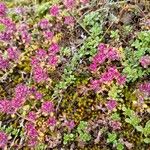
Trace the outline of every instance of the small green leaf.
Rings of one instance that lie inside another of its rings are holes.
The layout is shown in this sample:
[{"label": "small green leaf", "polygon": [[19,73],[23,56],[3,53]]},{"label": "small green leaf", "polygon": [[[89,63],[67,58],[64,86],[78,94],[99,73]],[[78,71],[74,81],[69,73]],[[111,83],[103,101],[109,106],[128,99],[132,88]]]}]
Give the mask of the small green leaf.
[{"label": "small green leaf", "polygon": [[137,131],[142,132],[143,132],[143,127],[141,126],[137,126],[135,127]]},{"label": "small green leaf", "polygon": [[144,141],[147,145],[148,144],[150,143],[150,138],[145,138]]},{"label": "small green leaf", "polygon": [[2,24],[0,24],[0,32],[4,31],[5,30],[5,26]]}]

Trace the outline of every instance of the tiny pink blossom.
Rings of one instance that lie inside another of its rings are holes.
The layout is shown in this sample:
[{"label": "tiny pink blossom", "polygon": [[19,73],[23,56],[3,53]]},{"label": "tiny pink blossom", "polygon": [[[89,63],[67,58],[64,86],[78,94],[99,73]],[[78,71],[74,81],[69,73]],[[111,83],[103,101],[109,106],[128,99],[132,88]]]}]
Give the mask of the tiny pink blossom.
[{"label": "tiny pink blossom", "polygon": [[35,112],[34,111],[30,111],[27,117],[28,117],[29,120],[34,121],[35,121],[37,116]]},{"label": "tiny pink blossom", "polygon": [[13,60],[17,60],[19,56],[19,52],[16,47],[11,47],[7,49],[7,51],[9,59]]},{"label": "tiny pink blossom", "polygon": [[107,103],[107,109],[111,111],[115,108],[116,108],[117,104],[116,100],[109,100]]},{"label": "tiny pink blossom", "polygon": [[67,127],[72,130],[75,126],[75,123],[72,119],[71,121],[67,121],[66,124]]},{"label": "tiny pink blossom", "polygon": [[56,125],[56,121],[55,117],[51,117],[47,120],[47,124],[51,126],[55,126]]},{"label": "tiny pink blossom", "polygon": [[8,138],[5,132],[1,131],[0,132],[0,148],[2,148],[2,149],[7,145],[8,139]]},{"label": "tiny pink blossom", "polygon": [[92,63],[89,67],[90,70],[94,72],[97,70],[97,64],[96,63]]},{"label": "tiny pink blossom", "polygon": [[41,107],[42,112],[47,113],[53,112],[54,110],[54,104],[50,101],[47,101],[43,102],[43,103]]},{"label": "tiny pink blossom", "polygon": [[76,3],[76,0],[64,0],[64,5],[69,9],[73,9],[71,8],[75,7]]},{"label": "tiny pink blossom", "polygon": [[121,75],[117,78],[117,82],[120,86],[121,85],[125,84],[126,80],[126,77]]},{"label": "tiny pink blossom", "polygon": [[68,25],[72,25],[70,26],[74,25],[74,18],[71,16],[66,16],[65,19],[64,23]]},{"label": "tiny pink blossom", "polygon": [[48,51],[50,55],[53,54],[57,54],[55,53],[59,52],[60,48],[58,44],[56,43],[52,43],[48,50]]},{"label": "tiny pink blossom", "polygon": [[50,14],[53,16],[57,16],[59,13],[59,7],[56,5],[55,5],[51,7],[50,10]]},{"label": "tiny pink blossom", "polygon": [[112,121],[110,122],[110,126],[111,126],[113,130],[120,130],[121,128],[121,123],[118,121]]},{"label": "tiny pink blossom", "polygon": [[56,65],[58,61],[58,60],[57,56],[51,55],[50,57],[49,55],[48,61],[49,65],[56,66]]},{"label": "tiny pink blossom", "polygon": [[150,56],[146,55],[146,56],[141,57],[140,61],[141,65],[145,68],[149,68],[147,67],[150,66]]},{"label": "tiny pink blossom", "polygon": [[36,100],[41,100],[43,96],[43,94],[39,92],[35,92],[34,95]]},{"label": "tiny pink blossom", "polygon": [[43,33],[45,38],[49,40],[51,40],[53,38],[54,34],[54,33],[50,31],[46,31]]}]

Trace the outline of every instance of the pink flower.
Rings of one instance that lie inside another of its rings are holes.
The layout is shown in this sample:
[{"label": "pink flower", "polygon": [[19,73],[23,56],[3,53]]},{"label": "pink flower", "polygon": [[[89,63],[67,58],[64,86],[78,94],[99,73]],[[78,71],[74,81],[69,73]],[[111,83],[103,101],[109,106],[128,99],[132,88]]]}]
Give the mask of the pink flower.
[{"label": "pink flower", "polygon": [[10,100],[7,100],[3,99],[5,100],[0,100],[0,112],[8,114],[13,114],[15,111],[15,107],[14,109]]},{"label": "pink flower", "polygon": [[7,11],[6,5],[4,3],[0,2],[0,16],[4,16],[6,13],[6,9]]},{"label": "pink flower", "polygon": [[51,126],[55,126],[56,124],[56,119],[53,117],[51,117],[47,120],[47,124]]},{"label": "pink flower", "polygon": [[34,79],[37,83],[44,82],[48,79],[48,76],[47,71],[42,68],[38,66],[34,68],[33,71],[33,77]]},{"label": "pink flower", "polygon": [[47,113],[53,112],[54,110],[54,104],[50,101],[47,101],[43,102],[43,103],[41,107],[42,112]]},{"label": "pink flower", "polygon": [[111,126],[113,130],[120,130],[121,128],[121,123],[118,121],[112,121],[110,122],[110,126]]},{"label": "pink flower", "polygon": [[67,121],[66,124],[67,127],[72,130],[75,126],[75,123],[72,119],[71,121]]},{"label": "pink flower", "polygon": [[94,90],[98,90],[100,86],[100,81],[98,80],[91,80],[90,83],[90,87]]},{"label": "pink flower", "polygon": [[64,0],[64,5],[69,9],[73,9],[71,8],[75,7],[76,3],[76,0]]},{"label": "pink flower", "polygon": [[6,134],[7,133],[5,133],[2,131],[0,131],[0,148],[4,148],[7,144],[8,140],[8,138]]},{"label": "pink flower", "polygon": [[117,80],[118,84],[122,85],[125,84],[126,80],[126,77],[121,75],[117,78]]},{"label": "pink flower", "polygon": [[43,49],[38,49],[36,53],[36,57],[40,58],[41,59],[45,58],[47,56],[47,52]]},{"label": "pink flower", "polygon": [[97,64],[96,63],[92,63],[89,67],[90,70],[94,72],[97,70]]},{"label": "pink flower", "polygon": [[19,50],[18,52],[17,48],[11,47],[7,49],[7,51],[9,59],[13,60],[17,60],[19,56]]},{"label": "pink flower", "polygon": [[35,99],[40,100],[42,99],[43,95],[43,94],[39,92],[36,92],[34,93]]},{"label": "pink flower", "polygon": [[3,58],[0,54],[0,69],[2,69],[3,70],[8,68],[9,64],[8,60]]},{"label": "pink flower", "polygon": [[55,53],[59,52],[60,48],[58,44],[56,43],[52,43],[49,49],[48,50],[48,51],[50,55],[53,54],[57,54]]},{"label": "pink flower", "polygon": [[116,100],[109,100],[107,103],[107,109],[111,111],[115,108],[116,108],[117,104]]},{"label": "pink flower", "polygon": [[65,19],[64,23],[68,25],[72,25],[70,26],[74,25],[74,18],[71,16],[66,16]]},{"label": "pink flower", "polygon": [[150,95],[150,82],[146,82],[139,85],[139,90],[144,93],[148,95]]},{"label": "pink flower", "polygon": [[59,13],[59,7],[55,5],[53,6],[52,6],[50,10],[50,14],[53,16],[57,16]]},{"label": "pink flower", "polygon": [[37,116],[35,112],[34,111],[30,111],[28,114],[28,116],[27,116],[29,120],[34,121],[36,120]]},{"label": "pink flower", "polygon": [[52,39],[54,35],[53,32],[49,31],[45,31],[44,33],[44,37],[49,40],[51,40]]},{"label": "pink flower", "polygon": [[48,61],[49,65],[56,66],[56,65],[58,61],[58,60],[57,56],[51,55],[50,57],[49,55]]},{"label": "pink flower", "polygon": [[48,29],[50,26],[49,21],[46,19],[42,19],[39,23],[39,27],[42,29]]},{"label": "pink flower", "polygon": [[25,126],[25,130],[27,134],[27,135],[30,139],[37,138],[38,137],[38,133],[36,129],[34,124],[31,122],[27,122]]},{"label": "pink flower", "polygon": [[31,40],[31,35],[26,31],[22,31],[21,34],[21,36],[23,43],[29,44]]},{"label": "pink flower", "polygon": [[29,89],[26,85],[22,84],[18,84],[15,89],[15,97],[19,99],[22,99],[27,97],[29,93]]},{"label": "pink flower", "polygon": [[141,57],[140,61],[141,65],[145,68],[149,68],[147,67],[150,66],[150,56],[146,55],[146,56]]}]

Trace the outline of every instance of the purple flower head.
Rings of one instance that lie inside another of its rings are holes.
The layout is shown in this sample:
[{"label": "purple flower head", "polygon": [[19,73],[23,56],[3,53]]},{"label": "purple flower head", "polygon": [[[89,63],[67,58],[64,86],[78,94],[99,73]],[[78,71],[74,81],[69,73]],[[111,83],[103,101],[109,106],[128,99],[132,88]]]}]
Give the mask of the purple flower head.
[{"label": "purple flower head", "polygon": [[56,121],[55,117],[51,117],[47,120],[47,124],[50,126],[55,126],[56,125]]},{"label": "purple flower head", "polygon": [[17,48],[13,47],[11,47],[7,49],[7,51],[9,59],[13,60],[17,60],[19,56],[19,50],[18,52]]},{"label": "purple flower head", "polygon": [[57,5],[53,5],[50,9],[50,14],[53,16],[57,16],[59,13],[59,7]]},{"label": "purple flower head", "polygon": [[37,129],[36,129],[34,124],[31,122],[27,122],[25,126],[25,131],[27,136],[30,140],[35,139],[39,138],[38,137],[38,134]]},{"label": "purple flower head", "polygon": [[45,58],[47,56],[47,52],[43,49],[38,49],[36,53],[36,57],[39,57],[41,59]]},{"label": "purple flower head", "polygon": [[67,121],[66,124],[67,127],[72,130],[75,126],[75,123],[72,119],[71,121]]},{"label": "purple flower head", "polygon": [[0,148],[4,148],[7,144],[8,140],[8,138],[5,132],[1,131],[0,132]]},{"label": "purple flower head", "polygon": [[91,79],[90,84],[91,89],[96,90],[98,90],[100,86],[100,81],[98,80],[92,80]]},{"label": "purple flower head", "polygon": [[121,129],[121,123],[118,121],[112,121],[110,122],[110,126],[111,126],[113,130],[117,130]]},{"label": "purple flower head", "polygon": [[139,85],[139,90],[144,93],[148,95],[150,95],[150,82],[146,82]]},{"label": "purple flower head", "polygon": [[94,72],[97,70],[97,64],[96,63],[92,63],[89,67],[90,70]]},{"label": "purple flower head", "polygon": [[1,18],[3,16],[5,16],[6,12],[7,9],[5,4],[1,2],[0,3],[0,14]]},{"label": "purple flower head", "polygon": [[18,30],[20,32],[24,31],[24,32],[29,30],[29,26],[27,24],[23,23],[19,25]]},{"label": "purple flower head", "polygon": [[116,108],[117,104],[116,100],[109,100],[107,103],[107,109],[111,111],[115,108]]},{"label": "purple flower head", "polygon": [[120,85],[124,85],[126,81],[126,77],[121,75],[117,78],[117,83]]},{"label": "purple flower head", "polygon": [[71,8],[75,7],[76,3],[76,0],[64,0],[64,5],[69,9],[73,9]]},{"label": "purple flower head", "polygon": [[56,65],[58,61],[58,60],[57,56],[51,55],[50,57],[49,55],[48,61],[49,65],[56,66]]},{"label": "purple flower head", "polygon": [[38,143],[38,139],[36,138],[29,138],[28,142],[28,146],[31,147],[35,147]]},{"label": "purple flower head", "polygon": [[47,71],[46,71],[42,68],[38,66],[34,68],[33,71],[33,77],[34,79],[37,83],[44,82],[48,79],[48,76]]},{"label": "purple flower head", "polygon": [[35,92],[34,95],[36,100],[41,100],[43,96],[43,94],[39,92]]},{"label": "purple flower head", "polygon": [[37,116],[35,112],[34,111],[30,111],[27,117],[29,120],[34,121],[36,120]]},{"label": "purple flower head", "polygon": [[11,107],[15,110],[13,111],[17,111],[25,102],[26,101],[25,98],[18,97],[20,98],[16,97],[18,98],[13,98],[11,102]]},{"label": "purple flower head", "polygon": [[18,99],[23,99],[27,97],[29,93],[29,89],[26,85],[22,84],[18,84],[15,89],[15,97]]},{"label": "purple flower head", "polygon": [[116,50],[112,48],[110,48],[108,49],[107,58],[110,59],[111,61],[118,60],[119,60],[119,56]]},{"label": "purple flower head", "polygon": [[49,21],[46,19],[42,19],[39,23],[39,27],[42,29],[48,29],[50,26]]},{"label": "purple flower head", "polygon": [[141,65],[145,68],[149,68],[147,67],[150,66],[150,56],[146,55],[146,56],[141,57],[140,61]]},{"label": "purple flower head", "polygon": [[2,69],[3,70],[8,68],[9,66],[9,62],[6,58],[5,60],[0,54],[0,69]]},{"label": "purple flower head", "polygon": [[7,100],[0,100],[0,112],[8,114],[12,114],[16,111],[15,110],[12,105],[11,101]]},{"label": "purple flower head", "polygon": [[53,40],[52,39],[54,35],[53,32],[50,31],[46,31],[43,33],[45,38],[49,40]]},{"label": "purple flower head", "polygon": [[70,26],[74,25],[74,18],[71,16],[65,16],[65,18],[64,23],[68,25],[72,25]]},{"label": "purple flower head", "polygon": [[50,55],[53,54],[57,54],[55,53],[59,52],[60,48],[58,44],[57,43],[53,43],[53,45],[52,43],[48,51]]},{"label": "purple flower head", "polygon": [[39,67],[40,61],[37,57],[36,57],[32,57],[31,60],[31,66],[37,67],[38,65]]},{"label": "purple flower head", "polygon": [[31,40],[31,35],[26,31],[22,31],[21,34],[21,36],[23,43],[29,44]]},{"label": "purple flower head", "polygon": [[43,102],[43,103],[41,107],[42,112],[47,113],[53,112],[54,110],[54,104],[50,101],[47,101]]}]

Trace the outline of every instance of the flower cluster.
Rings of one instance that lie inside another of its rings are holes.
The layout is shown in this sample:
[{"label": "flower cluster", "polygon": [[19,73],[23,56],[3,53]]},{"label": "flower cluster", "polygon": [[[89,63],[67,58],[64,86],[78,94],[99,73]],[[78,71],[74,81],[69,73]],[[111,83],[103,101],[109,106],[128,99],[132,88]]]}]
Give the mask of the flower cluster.
[{"label": "flower cluster", "polygon": [[139,85],[139,90],[147,95],[150,95],[150,82],[146,82]]},{"label": "flower cluster", "polygon": [[1,18],[3,16],[5,16],[7,9],[5,4],[0,2],[0,14]]},{"label": "flower cluster", "polygon": [[25,128],[26,133],[28,142],[28,146],[32,147],[36,145],[38,140],[38,134],[37,129],[36,129],[34,124],[31,122],[27,122]]},{"label": "flower cluster", "polygon": [[117,104],[116,100],[109,100],[107,103],[107,109],[111,111],[116,108]]},{"label": "flower cluster", "polygon": [[54,106],[54,104],[50,101],[47,101],[43,102],[43,103],[41,107],[41,111],[44,113],[49,114],[51,112],[55,111]]},{"label": "flower cluster", "polygon": [[9,114],[15,113],[25,102],[27,97],[29,93],[29,90],[27,86],[22,84],[18,84],[15,89],[15,94],[13,98],[11,99],[13,100],[9,100],[3,99],[5,100],[0,100],[0,112],[6,113]]},{"label": "flower cluster", "polygon": [[102,43],[103,44],[99,44],[98,48],[98,52],[94,57],[92,63],[89,68],[90,68],[91,71],[95,72],[99,66],[99,65],[103,64],[106,60],[114,61],[115,60],[119,60],[119,56],[115,48],[111,47],[109,47],[106,45]]},{"label": "flower cluster", "polygon": [[53,5],[50,10],[50,14],[53,16],[58,16],[59,14],[59,7],[57,5]]},{"label": "flower cluster", "polygon": [[36,53],[35,57],[33,57],[31,61],[33,72],[33,76],[34,80],[38,83],[46,81],[48,79],[48,75],[47,70],[43,67],[50,66],[52,67],[57,65],[58,60],[57,53],[59,52],[59,48],[58,44],[54,43],[53,42],[47,52],[45,49],[39,49]]},{"label": "flower cluster", "polygon": [[9,61],[6,59],[0,54],[0,70],[3,70],[9,67]]},{"label": "flower cluster", "polygon": [[146,56],[141,57],[140,61],[141,65],[145,68],[149,68],[147,67],[150,66],[150,56],[146,55]]},{"label": "flower cluster", "polygon": [[103,73],[102,74],[100,78],[95,80],[91,80],[91,88],[95,90],[98,90],[99,88],[102,84],[106,84],[110,83],[115,79],[119,85],[121,85],[125,84],[126,80],[126,77],[120,74],[120,73],[115,66],[111,67],[108,67],[106,71]]}]

